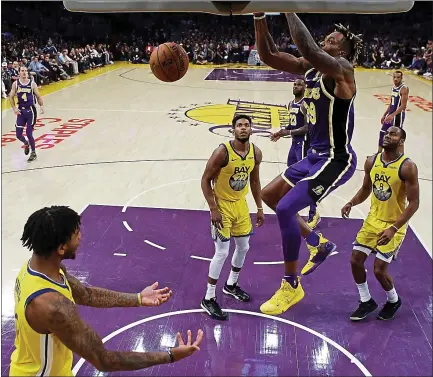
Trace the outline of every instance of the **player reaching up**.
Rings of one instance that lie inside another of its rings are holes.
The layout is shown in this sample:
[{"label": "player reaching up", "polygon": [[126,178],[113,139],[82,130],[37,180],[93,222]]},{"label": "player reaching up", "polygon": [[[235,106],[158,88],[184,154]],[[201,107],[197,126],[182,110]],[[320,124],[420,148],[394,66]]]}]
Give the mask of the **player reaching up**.
[{"label": "player reaching up", "polygon": [[352,62],[360,51],[362,41],[342,25],[337,25],[336,30],[326,37],[320,48],[298,16],[292,12],[286,14],[291,36],[302,57],[298,58],[290,54],[279,52],[268,30],[265,15],[261,13],[254,13],[254,19],[257,47],[261,60],[273,68],[295,74],[304,75],[306,86],[304,97],[308,117],[310,137],[310,149],[307,157],[287,168],[284,173],[277,177],[262,190],[262,199],[271,208],[276,211],[282,237],[285,270],[280,288],[271,299],[263,304],[260,309],[264,314],[281,314],[305,297],[298,275],[298,261],[302,235],[311,249],[310,260],[301,272],[305,275],[313,272],[336,249],[336,245],[310,229],[297,213],[308,206],[317,204],[334,190],[349,180],[353,175],[356,168],[356,155],[350,144],[354,126],[354,101],[356,93],[356,87]]}]

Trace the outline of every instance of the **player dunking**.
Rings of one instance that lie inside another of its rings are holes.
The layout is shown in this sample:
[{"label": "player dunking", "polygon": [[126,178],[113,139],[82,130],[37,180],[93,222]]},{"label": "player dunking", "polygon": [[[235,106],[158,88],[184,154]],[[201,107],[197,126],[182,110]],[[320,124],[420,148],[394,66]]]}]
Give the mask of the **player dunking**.
[{"label": "player dunking", "polygon": [[289,167],[262,190],[262,199],[268,206],[276,211],[282,236],[285,271],[280,288],[269,301],[265,302],[260,308],[263,313],[276,315],[284,312],[303,298],[304,294],[298,275],[298,263],[300,244],[303,236],[309,245],[313,247],[309,261],[302,271],[303,275],[311,273],[336,249],[336,245],[311,230],[297,213],[306,207],[319,202],[331,192],[349,180],[354,173],[356,166],[356,156],[350,144],[354,125],[354,101],[356,90],[353,67],[351,61],[355,59],[361,47],[361,40],[341,25],[337,25],[336,31],[326,37],[322,48],[319,47],[297,15],[292,13],[286,14],[291,36],[302,57],[298,58],[290,54],[279,52],[269,33],[264,13],[254,13],[254,21],[258,51],[262,61],[273,68],[296,74],[305,74],[306,88],[304,97],[308,119],[311,145],[306,158]]},{"label": "player dunking", "polygon": [[[305,84],[304,78],[295,80],[293,88],[294,100],[290,101],[288,105],[289,119],[289,125],[283,129],[271,135],[271,141],[277,142],[282,137],[292,137],[292,142],[288,155],[287,166],[294,164],[306,157],[310,142],[309,141],[308,122],[306,119],[306,110],[304,102]],[[309,211],[307,225],[313,230],[321,220],[315,205],[311,205]]]},{"label": "player dunking", "polygon": [[261,188],[259,170],[262,159],[262,152],[258,147],[249,141],[252,131],[252,121],[250,117],[245,115],[238,115],[233,118],[232,124],[234,139],[218,147],[213,153],[208,161],[202,177],[201,186],[204,195],[210,209],[212,236],[215,247],[215,252],[210,264],[206,294],[201,303],[201,307],[214,319],[225,320],[229,317],[227,313],[222,311],[216,299],[216,285],[225,261],[229,253],[231,235],[235,238],[236,247],[231,262],[232,266],[229,277],[223,288],[224,293],[231,296],[240,301],[246,302],[250,300],[249,294],[242,290],[238,284],[239,275],[249,248],[249,239],[253,229],[248,206],[246,200],[249,183],[257,208],[257,226],[261,226],[265,220],[260,195]]},{"label": "player dunking", "polygon": [[[40,106],[40,110],[43,115],[43,100],[39,92],[36,82],[28,77],[28,72],[26,66],[19,66],[19,77],[17,81],[13,83],[9,97],[12,108],[17,117],[16,124],[16,136],[25,146],[25,154],[28,155],[31,147],[31,153],[28,160],[30,162],[36,159],[35,142],[33,135],[33,130],[37,117],[37,113],[35,105],[36,99]],[[23,136],[23,131],[25,127],[28,140]],[[15,95],[18,99],[16,107],[15,105]]]},{"label": "player dunking", "polygon": [[199,329],[196,341],[192,343],[190,330],[186,346],[180,334],[177,333],[178,347],[162,352],[124,352],[107,350],[98,334],[81,319],[76,304],[101,308],[151,306],[157,306],[165,302],[171,297],[172,293],[168,288],[157,289],[158,282],[144,289],[139,293],[121,293],[100,288],[84,286],[80,281],[68,273],[61,262],[66,259],[75,259],[80,242],[80,216],[70,208],[61,206],[55,206],[48,208],[43,208],[33,213],[26,222],[21,240],[24,246],[33,251],[32,257],[21,269],[16,279],[15,288],[15,320],[16,328],[15,349],[11,355],[10,376],[73,376],[72,372],[73,352],[86,360],[100,371],[131,371],[180,360],[191,355],[198,349],[204,333]]},{"label": "player dunking", "polygon": [[400,151],[406,139],[406,132],[401,128],[392,126],[387,129],[383,138],[383,152],[368,158],[364,165],[365,174],[362,186],[355,196],[342,208],[341,213],[344,219],[348,217],[352,207],[364,202],[372,192],[370,210],[355,240],[351,259],[352,273],[360,294],[361,302],[357,310],[351,314],[350,319],[356,321],[364,319],[367,315],[375,310],[378,306],[369,292],[364,264],[370,252],[376,253],[374,264],[374,274],[386,293],[387,300],[382,309],[378,314],[378,318],[384,320],[392,319],[401,305],[401,299],[397,293],[392,279],[388,272],[388,266],[398,253],[405,236],[408,222],[419,207],[419,188],[417,166]]},{"label": "player dunking", "polygon": [[393,79],[394,85],[392,88],[392,90],[390,102],[384,114],[381,119],[382,126],[379,137],[379,147],[378,151],[380,152],[383,150],[382,145],[384,136],[388,129],[392,126],[403,128],[404,121],[405,121],[407,102],[408,101],[409,89],[407,85],[403,83],[403,73],[400,71],[395,71],[393,74]]}]

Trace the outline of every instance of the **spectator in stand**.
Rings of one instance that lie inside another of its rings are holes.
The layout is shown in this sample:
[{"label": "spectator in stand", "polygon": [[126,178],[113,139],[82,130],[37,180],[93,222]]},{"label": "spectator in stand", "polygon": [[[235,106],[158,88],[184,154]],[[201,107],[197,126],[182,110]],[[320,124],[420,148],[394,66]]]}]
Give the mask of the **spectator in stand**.
[{"label": "spectator in stand", "polygon": [[12,84],[17,80],[19,76],[18,71],[19,67],[19,63],[16,61],[12,62],[8,62],[8,70],[10,74],[12,80]]},{"label": "spectator in stand", "polygon": [[4,94],[8,95],[11,89],[12,85],[12,79],[10,71],[8,69],[8,65],[6,62],[2,62],[2,94],[3,98],[7,98],[3,96],[5,95]]},{"label": "spectator in stand", "polygon": [[41,63],[47,70],[47,77],[49,81],[49,82],[53,82],[60,81],[60,71],[57,66],[53,66],[50,62],[50,57],[48,53],[44,58],[44,59]]},{"label": "spectator in stand", "polygon": [[39,88],[45,80],[47,80],[49,71],[40,61],[39,63],[39,59],[36,55],[28,66],[28,69],[36,74],[34,77],[36,84],[37,84]]},{"label": "spectator in stand", "polygon": [[225,45],[221,43],[220,42],[217,46],[216,50],[215,63],[218,64],[223,64],[227,63],[228,55]]},{"label": "spectator in stand", "polygon": [[132,64],[139,64],[143,63],[143,54],[140,52],[138,46],[131,55],[131,60]]}]

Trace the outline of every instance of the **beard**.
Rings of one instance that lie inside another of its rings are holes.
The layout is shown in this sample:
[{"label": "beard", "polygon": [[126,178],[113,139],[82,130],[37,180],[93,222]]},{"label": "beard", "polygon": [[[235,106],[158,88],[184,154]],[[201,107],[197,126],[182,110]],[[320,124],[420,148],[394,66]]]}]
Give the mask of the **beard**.
[{"label": "beard", "polygon": [[247,137],[243,137],[245,138],[237,137],[236,135],[236,140],[237,140],[242,143],[244,144],[249,141],[249,136]]},{"label": "beard", "polygon": [[76,257],[76,250],[68,250],[68,251],[64,253],[62,260],[69,260],[67,259],[74,260]]},{"label": "beard", "polygon": [[389,144],[385,145],[384,143],[383,148],[383,150],[389,152],[394,152],[398,150],[399,146],[397,143],[397,145],[395,144]]}]

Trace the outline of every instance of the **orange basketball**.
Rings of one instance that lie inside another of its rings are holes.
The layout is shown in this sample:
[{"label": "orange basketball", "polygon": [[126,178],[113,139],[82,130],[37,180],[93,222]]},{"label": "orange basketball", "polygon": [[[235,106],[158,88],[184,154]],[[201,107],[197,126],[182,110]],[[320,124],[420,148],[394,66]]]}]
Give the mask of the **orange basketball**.
[{"label": "orange basketball", "polygon": [[166,82],[174,82],[180,80],[187,72],[189,64],[189,59],[187,54],[183,48],[174,42],[168,42],[158,46],[152,53],[150,59],[150,67],[154,75],[160,80]]}]

